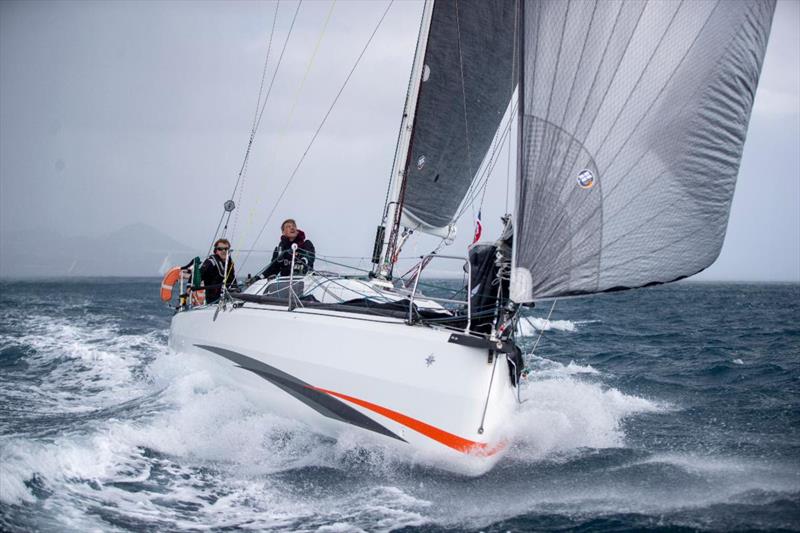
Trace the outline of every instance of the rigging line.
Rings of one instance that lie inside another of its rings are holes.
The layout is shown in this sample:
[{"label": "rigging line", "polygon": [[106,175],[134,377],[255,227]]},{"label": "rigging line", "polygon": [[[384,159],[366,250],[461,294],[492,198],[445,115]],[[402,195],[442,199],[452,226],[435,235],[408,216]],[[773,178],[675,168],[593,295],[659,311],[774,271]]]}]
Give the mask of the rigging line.
[{"label": "rigging line", "polygon": [[[546,328],[547,328],[550,322],[550,319],[556,304],[559,298],[554,298],[552,305],[546,319],[545,324],[540,331],[536,341],[529,354],[529,356],[533,356]],[[529,318],[525,317],[529,324],[533,325]]]},{"label": "rigging line", "polygon": [[[517,69],[517,56],[518,48],[517,44],[518,38],[517,34],[519,23],[519,9],[518,3],[523,0],[515,0],[514,32],[513,36],[512,71],[510,94],[513,99],[515,80],[518,76]],[[510,190],[510,176],[511,154],[511,142],[507,143],[508,153],[506,179],[506,189],[504,209],[504,214],[508,214],[508,209]],[[508,127],[509,135],[513,120],[509,119]],[[516,83],[521,83],[518,79]]]},{"label": "rigging line", "polygon": [[329,23],[334,8],[337,0],[333,0],[331,4],[311,56],[307,65],[305,72],[296,92],[294,102],[293,102],[284,125],[283,129],[284,133],[291,121],[293,113],[296,108],[301,93],[314,62]]},{"label": "rigging line", "polygon": [[[502,147],[508,139],[508,132],[504,131],[498,139],[496,133],[493,141],[495,144],[484,172],[486,176],[485,184],[482,188],[481,200],[479,206],[478,212],[480,213],[485,200],[486,191],[488,190],[488,181],[496,165],[497,161],[493,161],[495,153],[499,153]],[[513,120],[511,115],[509,116],[507,129],[510,130],[511,124]],[[507,196],[508,194],[508,182],[507,185]],[[501,131],[498,127],[498,132]],[[473,219],[474,215],[474,208],[473,211]]]},{"label": "rigging line", "polygon": [[[500,151],[503,145],[508,141],[509,160],[511,147],[510,138],[510,131],[516,111],[516,105],[512,105],[509,100],[510,109],[507,127],[502,129],[507,130],[501,135],[500,139],[495,138],[496,144],[491,154],[489,163],[486,165],[492,167],[488,171],[490,176],[497,162],[496,160],[492,163],[495,153]],[[514,88],[514,80],[516,49],[514,45],[512,59],[512,70],[510,92],[510,97],[513,96]],[[507,167],[506,182],[506,188],[505,207],[504,214],[508,213],[509,181],[509,170]],[[481,211],[485,200],[486,191],[488,190],[488,177],[485,185],[483,186],[480,204],[479,205],[479,212]],[[515,23],[514,38],[516,41],[516,26],[517,14],[515,10]],[[511,166],[509,161],[508,166]]]},{"label": "rigging line", "polygon": [[416,64],[417,56],[419,52],[419,43],[425,18],[424,14],[427,6],[427,2],[433,0],[425,0],[423,7],[423,15],[420,20],[420,25],[415,46],[415,52],[411,70],[409,76],[408,86],[403,108],[403,116],[400,123],[393,160],[387,187],[381,221],[381,225],[385,225],[388,217],[389,205],[389,201],[395,178],[396,171],[395,166],[400,148],[401,139],[403,135],[403,130],[406,125],[405,120],[409,97],[411,93],[414,80],[414,64]]},{"label": "rigging line", "polygon": [[223,209],[223,212],[218,223],[218,225],[216,229],[207,253],[207,255],[211,255],[213,246],[214,246],[214,242],[217,238],[217,236],[222,225],[226,212]]},{"label": "rigging line", "polygon": [[[279,59],[268,90],[262,104],[261,101],[261,95],[263,92],[263,77],[262,80],[262,86],[259,90],[259,96],[256,107],[256,113],[259,117],[254,126],[251,127],[251,133],[240,170],[230,198],[232,200],[235,196],[240,183],[245,175],[250,153],[259,127],[260,121],[269,98],[275,77],[280,66],[281,60],[293,28],[302,0],[300,0],[296,10]],[[267,55],[265,59],[265,67],[263,72],[266,72],[266,68],[270,54],[278,10],[279,2],[277,2],[268,46]],[[225,217],[226,212],[223,212],[213,238],[211,246],[213,248],[213,242],[217,237],[222,221]],[[234,229],[238,221],[238,212],[234,222]],[[261,111],[258,110],[261,103]],[[240,191],[239,199],[242,197]],[[227,221],[225,226],[227,229]]]},{"label": "rigging line", "polygon": [[[488,176],[480,186],[483,176],[473,181],[465,196],[465,200],[462,203],[462,207],[454,218],[454,220],[460,219],[466,211],[468,205],[474,211],[474,202],[477,197],[478,191],[482,192],[481,205],[482,208],[487,188]],[[495,133],[495,142],[490,159],[482,174],[485,175],[490,165],[492,170],[497,161],[492,162],[496,153],[510,132],[511,126],[518,104],[515,104],[510,113],[508,121],[508,132],[504,132],[499,142]],[[462,82],[462,91],[465,119],[465,126],[467,126],[466,101],[463,74],[463,60],[461,60],[461,50],[460,27],[458,24],[458,8],[456,3],[457,25],[459,29],[459,52]],[[511,93],[513,95],[514,80],[516,65],[514,58],[516,57],[517,47],[513,46],[512,66]],[[507,211],[509,188],[509,179],[507,171],[506,190],[506,213]],[[468,163],[471,175],[471,157],[469,151],[469,140],[467,135]],[[514,35],[516,40],[518,10],[515,10],[515,24]],[[498,132],[507,128],[499,128]],[[510,144],[509,146],[509,159],[510,157]]]},{"label": "rigging line", "polygon": [[459,62],[462,91],[462,106],[464,114],[465,136],[465,141],[467,152],[467,165],[470,176],[474,176],[472,169],[472,165],[471,150],[469,138],[469,126],[466,102],[466,90],[465,85],[463,63],[462,42],[460,30],[460,23],[458,2],[455,2],[456,18],[456,23],[458,39]]},{"label": "rigging line", "polygon": [[[487,165],[486,177],[483,184],[482,189],[481,199],[478,211],[480,212],[484,203],[486,192],[488,189],[488,182],[496,165],[496,160],[490,160],[489,165]],[[503,134],[499,140],[498,138],[498,145],[492,155],[493,158],[495,152],[499,152],[502,145],[506,143],[507,135]],[[509,122],[510,125],[510,119]]]},{"label": "rigging line", "polygon": [[[259,92],[249,139],[245,154],[231,198],[233,198],[240,182],[245,171],[254,140],[259,126],[260,118],[255,118],[263,114],[263,110],[269,98],[272,85],[270,82],[270,87],[262,103],[263,87],[272,45],[275,27],[277,18],[279,2],[277,2],[268,44]],[[273,82],[280,64],[280,59],[272,78]],[[291,32],[291,28],[284,44],[284,50]],[[294,25],[294,18],[291,24]],[[295,19],[297,13],[295,11]]]},{"label": "rigging line", "polygon": [[267,51],[264,63],[256,106],[253,117],[251,128],[251,132],[255,131],[258,114],[261,104],[261,99],[263,95],[264,84],[266,77],[267,70],[271,49],[277,17],[280,4],[280,0],[278,0],[276,3],[270,35],[268,43]]},{"label": "rigging line", "polygon": [[[236,197],[235,206],[240,206],[242,198],[246,183],[246,173],[249,166],[249,161],[245,163],[245,164],[240,175],[241,179],[241,187],[238,188],[238,194]],[[231,231],[231,239],[235,235],[238,227],[239,213],[239,209],[235,209],[234,221],[232,230]],[[236,190],[235,188],[234,194]]]},{"label": "rigging line", "polygon": [[461,207],[454,218],[457,221],[465,214],[468,207],[472,207],[476,198],[481,192],[485,193],[486,187],[497,161],[493,159],[495,151],[498,151],[498,147],[502,147],[507,137],[507,133],[503,133],[499,143],[495,146],[495,150],[480,176],[474,180],[473,184],[462,202]]},{"label": "rigging line", "polygon": [[[316,44],[310,57],[303,77],[295,93],[295,97],[285,122],[278,134],[278,139],[281,140],[285,138],[285,133],[288,128],[300,97],[305,83],[311,70],[330,20],[334,8],[337,0],[333,0],[331,4],[317,40]],[[234,223],[234,232],[237,226],[238,215],[237,211]],[[243,186],[239,193],[239,203],[241,200],[243,190]],[[280,152],[280,149],[272,151]]]},{"label": "rigging line", "polygon": [[258,120],[256,124],[256,130],[260,126],[266,106],[268,100],[270,95],[285,52],[293,30],[303,0],[299,0],[286,37],[274,71],[260,112]]},{"label": "rigging line", "polygon": [[[264,91],[265,82],[277,19],[280,4],[280,0],[277,0],[272,22],[264,64],[262,71],[258,95],[252,121],[250,135],[244,158],[230,199],[236,198],[236,205],[241,205],[241,201],[245,187],[250,153],[254,142],[257,131],[257,121]],[[239,213],[238,209],[235,214],[233,227],[230,236],[234,236],[238,227]],[[238,188],[238,197],[235,195]],[[238,187],[241,181],[241,188]]]},{"label": "rigging line", "polygon": [[[511,147],[512,143],[510,141],[507,145],[507,161],[506,184],[506,189],[504,209],[504,214],[508,214],[509,210],[508,209],[510,190],[510,178],[511,156]],[[511,128],[511,123],[509,123],[509,132]]]},{"label": "rigging line", "polygon": [[[247,152],[248,156],[257,132],[260,126],[277,74],[279,70],[289,41],[292,34],[299,11],[302,4],[303,0],[299,0],[282,47],[275,69],[273,72],[267,92],[260,109],[258,113],[258,118],[252,131],[251,138]],[[274,28],[275,18],[273,21],[273,30]],[[276,16],[277,14],[277,6],[276,8]],[[237,187],[239,181],[237,179]],[[237,218],[238,221],[238,213]]]},{"label": "rigging line", "polygon": [[227,211],[225,212],[227,216],[225,219],[225,223],[222,230],[221,237],[221,238],[225,238],[226,236],[227,231],[231,216],[231,211]]},{"label": "rigging line", "polygon": [[[509,133],[507,128],[504,126],[498,128],[491,145],[491,153],[486,164],[479,168],[479,176],[476,176],[465,194],[465,200],[462,201],[461,207],[456,218],[460,217],[466,210],[466,206],[472,202],[476,198],[482,182],[486,179],[486,175],[496,162],[494,157],[502,146]],[[508,118],[509,124],[513,121],[513,115],[517,108],[515,104],[512,108]]]},{"label": "rigging line", "polygon": [[[413,272],[419,267],[420,263],[423,263],[422,267],[419,271],[419,275],[424,270],[434,257],[441,249],[446,244],[447,238],[441,238],[441,239],[436,248],[429,253],[426,257],[422,259],[417,263],[409,270],[404,274],[400,276],[400,280],[404,278]],[[413,280],[416,275],[410,279]]]},{"label": "rigging line", "polygon": [[[494,156],[501,148],[510,134],[510,128],[503,127],[498,129],[498,132],[504,132],[500,135],[500,139],[495,138],[492,151],[489,159],[478,177],[473,182],[465,195],[465,199],[463,200],[460,208],[454,218],[457,221],[465,213],[468,206],[471,206],[480,191],[485,191],[485,187],[497,161]],[[517,104],[515,103],[511,110],[509,117],[509,124],[514,120]]]},{"label": "rigging line", "polygon": [[[374,29],[357,58],[354,64],[314,134],[275,202],[266,220],[262,226],[251,248],[257,243],[275,211],[277,207],[296,175],[305,158],[315,141],[356,69],[393,4],[394,0],[390,0],[387,6]],[[248,253],[242,264],[242,268],[251,255]]]}]

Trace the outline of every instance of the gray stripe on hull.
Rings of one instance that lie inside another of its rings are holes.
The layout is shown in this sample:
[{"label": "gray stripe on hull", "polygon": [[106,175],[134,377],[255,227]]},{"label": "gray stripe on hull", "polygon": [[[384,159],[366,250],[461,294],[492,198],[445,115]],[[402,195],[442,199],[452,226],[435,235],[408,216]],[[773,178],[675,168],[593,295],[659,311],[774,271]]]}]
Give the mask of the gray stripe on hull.
[{"label": "gray stripe on hull", "polygon": [[362,413],[343,402],[327,394],[314,389],[311,385],[300,380],[295,377],[267,364],[233,351],[213,346],[195,344],[195,346],[214,353],[263,378],[326,417],[359,427],[405,442],[401,437]]}]

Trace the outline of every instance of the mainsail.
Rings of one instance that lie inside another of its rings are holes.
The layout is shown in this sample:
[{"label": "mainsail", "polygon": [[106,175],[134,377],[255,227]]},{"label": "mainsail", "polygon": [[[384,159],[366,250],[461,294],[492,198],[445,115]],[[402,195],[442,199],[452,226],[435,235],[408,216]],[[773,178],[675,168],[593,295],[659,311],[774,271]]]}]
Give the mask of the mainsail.
[{"label": "mainsail", "polygon": [[405,163],[403,188],[401,194],[403,225],[424,232],[446,234],[494,137],[510,99],[516,81],[513,77],[517,3],[507,0],[439,0],[433,5],[410,143]]},{"label": "mainsail", "polygon": [[522,62],[520,143],[511,298],[516,302],[637,287],[677,280],[698,273],[716,260],[722,246],[741,155],[775,5],[773,0],[730,1],[701,1],[542,0],[525,3],[521,36]]}]

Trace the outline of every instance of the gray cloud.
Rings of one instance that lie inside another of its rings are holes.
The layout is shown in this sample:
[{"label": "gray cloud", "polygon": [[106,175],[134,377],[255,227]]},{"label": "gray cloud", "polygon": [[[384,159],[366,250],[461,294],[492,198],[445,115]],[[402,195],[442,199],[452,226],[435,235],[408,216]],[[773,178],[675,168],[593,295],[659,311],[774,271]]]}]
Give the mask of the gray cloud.
[{"label": "gray cloud", "polygon": [[[68,236],[102,236],[132,223],[146,223],[202,252],[216,225],[223,201],[229,196],[247,143],[275,3],[249,2],[64,2],[0,2],[0,231],[19,235],[37,229]],[[345,256],[368,256],[383,203],[418,29],[421,1],[395,3],[268,226],[259,247],[271,248],[281,219],[294,216],[324,253]],[[719,261],[703,276],[716,279],[800,279],[800,166],[797,148],[800,144],[799,15],[797,2],[780,2],[756,103],[726,243]],[[385,7],[384,1],[336,2],[316,58],[300,91],[300,84],[330,8],[329,2],[303,3],[256,141],[246,177],[244,199],[238,213],[235,247],[249,246]],[[483,211],[485,235],[497,234],[504,206],[507,169],[504,156],[499,159]],[[285,0],[280,6],[269,71],[279,53],[296,4]],[[471,238],[471,210],[461,221],[461,235],[451,250],[460,255]],[[408,244],[408,254],[427,252],[437,241],[424,237]],[[5,241],[2,253],[12,253]]]}]

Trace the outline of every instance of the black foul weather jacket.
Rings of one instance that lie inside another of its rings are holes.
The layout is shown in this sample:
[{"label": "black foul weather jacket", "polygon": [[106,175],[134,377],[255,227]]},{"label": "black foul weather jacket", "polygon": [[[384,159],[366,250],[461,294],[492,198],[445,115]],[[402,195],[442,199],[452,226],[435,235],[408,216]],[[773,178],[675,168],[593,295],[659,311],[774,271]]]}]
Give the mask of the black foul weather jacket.
[{"label": "black foul weather jacket", "polygon": [[[224,277],[223,274],[225,266],[224,261],[215,254],[211,254],[202,264],[200,268],[200,275],[206,289],[206,303],[213,303],[219,300]],[[236,292],[239,290],[238,286],[236,282],[234,265],[232,260],[228,260],[228,265],[227,286],[228,290]]]},{"label": "black foul weather jacket", "polygon": [[292,252],[291,245],[296,243],[298,247],[295,259],[295,267],[296,273],[304,273],[313,270],[315,257],[315,249],[313,244],[310,240],[306,240],[304,232],[298,230],[298,235],[292,242],[286,237],[282,235],[279,245],[274,248],[271,262],[262,274],[264,278],[276,275],[287,276],[291,275]]}]

